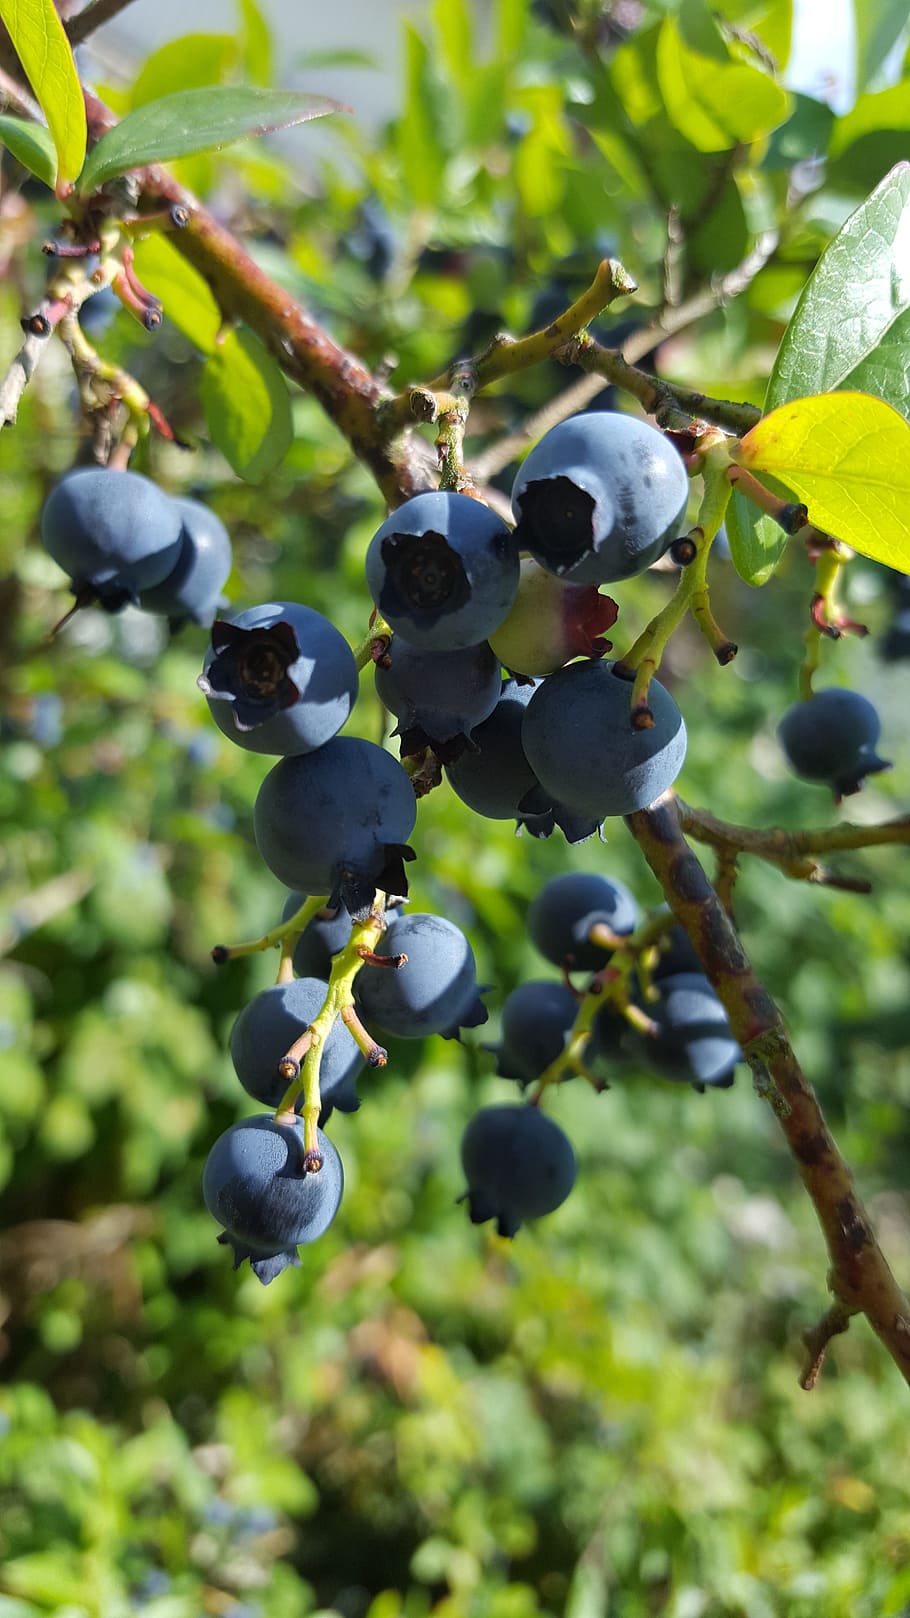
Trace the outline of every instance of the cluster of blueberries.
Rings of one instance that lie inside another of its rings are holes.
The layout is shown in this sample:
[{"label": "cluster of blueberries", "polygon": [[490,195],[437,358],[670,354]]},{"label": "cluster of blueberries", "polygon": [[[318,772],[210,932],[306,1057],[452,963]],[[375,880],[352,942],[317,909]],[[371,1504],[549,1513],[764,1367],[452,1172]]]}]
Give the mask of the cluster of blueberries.
[{"label": "cluster of blueberries", "polygon": [[223,601],[222,591],[232,566],[231,541],[222,521],[200,501],[170,497],[150,480],[135,472],[86,467],[72,471],[55,487],[42,508],[41,531],[43,547],[70,577],[77,606],[95,603],[114,613],[130,603],[166,617],[175,626],[187,621],[208,627]]},{"label": "cluster of blueberries", "polygon": [[[93,468],[73,471],[51,493],[42,513],[42,543],[69,575],[76,597],[114,611],[129,603],[212,627],[199,682],[217,726],[237,745],[277,759],[261,784],[253,814],[256,846],[267,867],[290,891],[286,922],[308,897],[326,900],[293,949],[293,972],[241,1010],[231,1036],[231,1053],[240,1082],[263,1106],[282,1109],[290,1055],[329,1001],[333,967],[359,922],[385,927],[354,979],[354,1024],[338,1018],[320,1048],[320,1115],[316,1150],[306,1150],[303,1122],[281,1109],[242,1121],[215,1142],[204,1171],[204,1198],[234,1255],[267,1282],[332,1222],[343,1192],[342,1162],[323,1128],[333,1109],[357,1109],[356,1075],[381,1050],[359,1020],[394,1038],[452,1037],[486,1020],[471,949],[461,930],[443,917],[402,912],[421,779],[427,754],[461,799],[483,817],[513,820],[539,837],[559,826],[573,843],[591,834],[605,818],[643,809],[673,783],[685,758],[686,729],[675,700],[656,679],[650,683],[648,728],[631,727],[629,680],[605,655],[617,605],[599,587],[643,571],[674,545],[685,515],[689,477],[676,447],[648,423],[606,411],[564,421],[541,439],[519,470],[513,491],[514,529],[466,493],[421,493],[390,514],[369,545],[364,570],[376,611],[372,645],[376,693],[398,721],[402,763],[374,742],[340,734],[357,699],[359,665],[347,641],[326,617],[300,602],[267,602],[226,619],[214,617],[231,562],[230,540],[216,516],[194,501],[172,499],[139,474]],[[575,1157],[565,1135],[541,1111],[533,1102],[484,1109],[473,1118],[461,1143],[469,1216],[512,1236],[522,1221],[557,1208],[575,1181]],[[700,1087],[729,1085],[739,1053],[722,1009],[679,928],[648,980],[649,1061],[669,1077]],[[638,906],[622,885],[596,876],[568,876],[548,885],[530,911],[531,936],[562,973],[590,972],[595,994],[612,945],[590,939],[593,927],[628,936],[639,924]],[[781,721],[781,742],[796,773],[830,783],[839,797],[885,764],[873,752],[879,726],[873,707],[854,693],[828,690],[798,705]],[[564,981],[525,984],[505,1001],[499,1074],[533,1084],[562,1053],[575,1023],[580,994]],[[608,996],[591,1024],[585,1066],[622,1057],[631,1024]]]}]

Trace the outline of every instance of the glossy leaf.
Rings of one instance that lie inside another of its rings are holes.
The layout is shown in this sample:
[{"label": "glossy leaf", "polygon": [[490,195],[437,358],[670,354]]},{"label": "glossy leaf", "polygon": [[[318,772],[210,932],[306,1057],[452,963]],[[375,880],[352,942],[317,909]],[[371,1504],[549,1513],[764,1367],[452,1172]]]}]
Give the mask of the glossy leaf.
[{"label": "glossy leaf", "polygon": [[202,353],[209,354],[215,349],[215,341],[222,322],[219,307],[206,281],[177,250],[164,233],[155,232],[136,243],[134,263],[140,281],[160,299],[166,316]]},{"label": "glossy leaf", "polygon": [[0,115],[0,142],[33,174],[51,188],[55,186],[57,167],[56,149],[49,129],[42,125],[10,115]]},{"label": "glossy leaf", "polygon": [[[783,339],[769,379],[764,408],[771,409],[789,399],[848,386],[858,366],[865,365],[870,380],[874,381],[874,357],[877,346],[910,307],[910,163],[903,163],[889,173],[868,199],[856,210],[822,256],[807,283]],[[906,408],[906,396],[890,397],[876,381],[873,390],[897,408]]]},{"label": "glossy leaf", "polygon": [[787,118],[790,103],[786,92],[766,74],[744,62],[731,59],[711,18],[698,17],[698,26],[684,32],[681,18],[666,17],[660,29],[657,52],[657,67],[662,95],[673,124],[701,152],[727,151],[740,142],[749,142],[770,132]]},{"label": "glossy leaf", "polygon": [[342,110],[341,104],[329,98],[306,93],[246,87],[210,86],[193,90],[180,91],[132,111],[94,146],[79,179],[79,191],[92,191],[116,175],[152,162],[165,161],[202,151],[217,150],[247,136],[264,134]]},{"label": "glossy leaf", "polygon": [[0,17],[5,24],[28,81],[47,121],[56,151],[58,178],[65,181],[75,180],[82,166],[86,148],[87,133],[84,102],[71,48],[52,0],[0,0]]},{"label": "glossy leaf", "polygon": [[255,334],[246,328],[229,332],[206,361],[201,383],[202,402],[212,439],[238,476],[251,483],[259,483],[281,462],[291,442],[292,428],[290,400],[285,380],[278,366]]},{"label": "glossy leaf", "polygon": [[810,521],[872,559],[910,574],[910,423],[881,400],[863,393],[843,392],[793,400],[768,414],[740,441],[736,462],[756,474],[769,473],[784,483],[808,507]]},{"label": "glossy leaf", "polygon": [[[764,408],[770,411],[789,400],[839,389],[857,389],[880,396],[896,409],[908,413],[908,368],[907,335],[910,312],[910,163],[896,166],[848,220],[822,256],[806,286],[784,336],[769,379]],[[735,565],[746,582],[756,585],[768,581],[784,552],[788,539],[778,525],[736,494],[728,512],[727,529]]]}]

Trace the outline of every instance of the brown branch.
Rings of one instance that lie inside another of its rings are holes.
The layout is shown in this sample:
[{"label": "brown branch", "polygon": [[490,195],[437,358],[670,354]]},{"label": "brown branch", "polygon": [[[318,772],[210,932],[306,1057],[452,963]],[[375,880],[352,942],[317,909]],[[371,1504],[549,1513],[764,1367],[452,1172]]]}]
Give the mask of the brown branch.
[{"label": "brown branch", "polygon": [[[226,320],[242,320],[255,331],[289,378],[315,396],[347,440],[355,456],[369,468],[390,505],[436,485],[433,451],[418,441],[400,439],[390,444],[388,430],[380,426],[378,406],[389,395],[361,360],[336,342],[301,305],[258,267],[232,234],[157,164],[133,172],[143,203],[151,208],[178,204],[189,210],[189,224],[172,237],[175,246],[206,279]],[[95,141],[116,122],[109,110],[90,92],[86,91],[86,107],[90,136]]]},{"label": "brown branch", "polygon": [[831,827],[794,831],[777,828],[752,828],[722,821],[706,810],[696,809],[677,799],[677,813],[683,833],[717,849],[720,858],[744,853],[753,855],[777,866],[791,878],[862,892],[869,891],[871,885],[864,879],[837,875],[812,856],[817,854],[895,844],[910,843],[910,814],[880,824],[867,826],[845,823]]},{"label": "brown branch", "polygon": [[115,17],[130,4],[133,0],[90,0],[89,4],[76,16],[66,21],[64,25],[70,44],[74,49],[99,28]]},{"label": "brown branch", "polygon": [[899,1288],[878,1245],[870,1221],[826,1123],[817,1098],[790,1045],[779,1010],[751,966],[734,927],[682,833],[679,809],[674,794],[668,793],[649,808],[628,816],[627,822],[679,922],[684,926],[727,1012],[733,1032],[752,1067],[758,1089],[768,1097],[816,1211],[826,1241],[832,1268],[829,1284],[844,1314],[863,1313],[905,1378],[910,1383],[910,1302]]}]

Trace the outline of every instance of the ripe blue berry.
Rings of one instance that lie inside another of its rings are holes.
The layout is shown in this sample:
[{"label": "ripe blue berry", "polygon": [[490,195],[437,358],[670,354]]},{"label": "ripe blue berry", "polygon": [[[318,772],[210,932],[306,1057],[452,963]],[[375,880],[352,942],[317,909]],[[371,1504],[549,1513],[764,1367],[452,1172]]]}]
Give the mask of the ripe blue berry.
[{"label": "ripe blue berry", "polygon": [[376,692],[384,705],[400,720],[395,733],[400,736],[402,757],[418,752],[429,744],[438,755],[447,759],[462,752],[475,727],[488,717],[498,701],[501,688],[501,664],[487,643],[448,652],[417,650],[396,633],[389,648],[388,667],[377,665],[375,673]]},{"label": "ripe blue berry", "polygon": [[216,1141],[207,1158],[203,1178],[203,1196],[209,1212],[224,1229],[219,1241],[232,1247],[235,1269],[247,1257],[257,1278],[265,1285],[285,1268],[298,1263],[297,1246],[316,1240],[329,1226],[337,1213],[343,1189],[343,1169],[336,1149],[320,1130],[317,1134],[317,1148],[323,1163],[317,1173],[307,1165],[302,1124],[278,1124],[272,1115],[258,1115],[235,1124]]},{"label": "ripe blue berry", "polygon": [[526,1083],[536,1080],[564,1050],[578,1011],[579,1001],[565,984],[548,980],[531,980],[523,983],[506,997],[502,1010],[500,1045],[497,1049],[497,1075]]},{"label": "ripe blue berry", "polygon": [[377,956],[407,955],[407,960],[400,968],[364,966],[355,980],[355,995],[365,1022],[401,1038],[420,1038],[434,1033],[456,1038],[460,1027],[474,1027],[486,1021],[488,1014],[478,995],[474,955],[462,931],[447,919],[430,913],[405,914],[391,923],[376,949]]},{"label": "ripe blue berry", "polygon": [[[288,1089],[289,1079],[278,1074],[278,1064],[322,1009],[327,996],[327,982],[314,977],[302,977],[264,989],[242,1008],[233,1026],[230,1038],[231,1057],[240,1082],[252,1097],[275,1109]],[[319,1077],[321,1097],[339,1111],[355,1112],[360,1104],[354,1084],[366,1061],[345,1025],[337,1018],[322,1048]]]},{"label": "ripe blue berry", "polygon": [[446,775],[457,796],[477,813],[491,819],[514,819],[534,837],[547,837],[558,824],[570,844],[582,841],[596,831],[598,822],[569,810],[543,789],[525,755],[521,739],[523,715],[540,681],[523,684],[511,679],[503,685],[499,701],[488,718],[473,732],[471,747],[446,764]]},{"label": "ripe blue berry", "polygon": [[393,512],[380,527],[369,546],[365,562],[367,586],[376,605],[395,633],[401,633],[412,646],[423,650],[455,650],[479,644],[503,621],[516,595],[519,576],[518,550],[510,530],[488,507],[464,494],[433,490],[413,497]]},{"label": "ripe blue berry", "polygon": [[301,604],[275,601],[245,610],[231,620],[216,620],[198,684],[208,700],[213,719],[225,735],[245,749],[268,754],[303,754],[318,748],[335,737],[349,715],[357,695],[358,678],[355,657],[343,636],[323,615]]},{"label": "ripe blue berry", "polygon": [[582,414],[563,421],[546,433],[524,461],[515,480],[512,497],[518,543],[546,569],[576,583],[605,583],[637,574],[657,560],[678,533],[688,499],[688,477],[681,457],[667,437],[643,420],[618,413],[601,411]]},{"label": "ripe blue berry", "polygon": [[597,971],[609,960],[610,948],[588,941],[592,928],[600,923],[620,935],[632,934],[640,919],[640,908],[632,895],[622,883],[598,874],[571,872],[551,879],[533,900],[528,912],[527,925],[531,939],[544,957],[556,965],[579,971]]},{"label": "ripe blue berry", "polygon": [[648,698],[654,721],[652,729],[632,730],[629,715],[631,685],[613,672],[613,662],[577,662],[545,678],[529,703],[521,731],[524,750],[543,787],[556,795],[573,810],[600,820],[608,816],[626,815],[647,806],[672,784],[683,764],[686,748],[686,727],[672,695],[656,680],[651,681]]},{"label": "ripe blue berry", "polygon": [[137,602],[141,592],[162,582],[175,567],[181,550],[182,520],[176,503],[147,478],[135,472],[84,467],[67,475],[50,494],[41,512],[41,532],[44,548],[69,576],[77,595],[96,600],[106,609],[114,612],[130,602]]},{"label": "ripe blue berry", "polygon": [[801,778],[830,785],[837,801],[860,790],[867,775],[889,769],[892,765],[876,755],[875,746],[880,736],[880,722],[875,706],[860,694],[840,688],[829,688],[795,704],[784,715],[778,727],[778,737],[789,766]]},{"label": "ripe blue berry", "polygon": [[178,498],[174,503],[182,520],[180,551],[175,567],[161,583],[140,592],[140,605],[146,610],[164,615],[174,622],[190,621],[206,627],[210,626],[221,599],[221,592],[231,570],[232,552],[230,537],[219,517],[200,501]]},{"label": "ripe blue berry", "polygon": [[725,1009],[707,978],[701,972],[683,972],[662,978],[659,982],[660,1000],[647,1008],[661,1031],[657,1039],[646,1041],[643,1054],[645,1062],[652,1062],[664,1076],[679,1082],[688,1082],[701,1091],[707,1086],[728,1087],[732,1084],[735,1066],[742,1060],[742,1052],[732,1033]]},{"label": "ripe blue berry", "polygon": [[498,1235],[512,1238],[524,1220],[551,1213],[565,1201],[574,1184],[578,1165],[571,1145],[561,1128],[534,1106],[490,1106],[475,1114],[468,1124],[461,1142],[462,1164],[469,1189],[465,1194],[472,1224],[495,1218]]},{"label": "ripe blue berry", "polygon": [[254,807],[254,834],[261,858],[282,883],[307,894],[328,894],[332,907],[341,902],[357,920],[369,913],[376,889],[404,896],[408,890],[402,861],[414,857],[406,842],[416,822],[416,800],[411,782],[399,763],[376,744],[355,738],[338,737],[313,752],[280,759],[264,779]]}]

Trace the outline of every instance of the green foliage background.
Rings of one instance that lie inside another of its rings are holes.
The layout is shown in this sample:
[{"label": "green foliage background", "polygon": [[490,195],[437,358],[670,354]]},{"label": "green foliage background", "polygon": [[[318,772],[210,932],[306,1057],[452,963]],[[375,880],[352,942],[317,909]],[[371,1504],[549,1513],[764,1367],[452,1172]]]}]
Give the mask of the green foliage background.
[{"label": "green foliage background", "polygon": [[[69,375],[52,350],[0,445],[0,725],[0,944],[2,1418],[0,1445],[0,1616],[225,1618],[881,1618],[910,1612],[910,1495],[901,1378],[863,1325],[853,1324],[812,1396],[798,1390],[799,1332],[826,1309],[824,1245],[774,1123],[741,1071],[733,1091],[699,1097],[629,1068],[606,1096],[564,1086],[551,1109],[578,1146],[580,1184],[560,1212],[510,1244],[470,1227],[457,1205],[459,1131],[477,1105],[511,1094],[485,1052],[503,995],[526,976],[549,976],[522,931],[527,902],[555,871],[594,868],[622,877],[648,906],[660,898],[623,826],[607,823],[607,846],[516,839],[510,826],[478,821],[443,788],[421,803],[412,899],[463,924],[474,943],[492,1022],[465,1043],[399,1044],[387,1071],[361,1079],[361,1113],[332,1120],[348,1183],[338,1221],[295,1270],[268,1289],[230,1267],[200,1200],[201,1165],[215,1135],[248,1110],[226,1052],[233,1017],[275,970],[271,956],[212,968],[211,945],[259,933],[277,920],[284,896],[254,856],[250,810],[266,764],[220,737],[195,686],[206,635],[190,629],[169,641],[158,619],[86,613],[50,647],[65,581],[36,543],[40,503],[81,446]],[[490,41],[474,39],[466,6],[442,0],[407,38],[404,107],[376,142],[342,120],[307,165],[307,130],[276,152],[253,144],[174,165],[189,185],[217,199],[258,260],[373,366],[394,355],[396,382],[426,378],[500,329],[526,331],[581,291],[606,250],[623,258],[642,291],[615,319],[640,324],[659,307],[669,207],[685,243],[674,269],[684,298],[742,260],[762,229],[780,229],[779,250],[746,292],[661,348],[661,371],[711,393],[761,402],[774,351],[798,293],[824,244],[905,149],[910,85],[880,79],[899,6],[863,8],[861,99],[842,119],[804,96],[785,102],[765,69],[786,62],[791,20],[786,0],[722,0],[711,15],[694,4],[647,6],[627,39],[606,26],[601,6],[541,6],[498,0]],[[910,889],[902,850],[884,849],[842,861],[876,881],[871,899],[798,886],[763,868],[745,868],[737,905],[742,929],[875,1215],[898,1274],[909,1274]],[[383,509],[375,488],[310,398],[289,398],[293,441],[245,483],[227,465],[211,400],[214,336],[202,291],[187,271],[154,341],[120,311],[98,343],[142,381],[195,453],[155,444],[136,460],[173,492],[204,493],[235,537],[231,603],[303,598],[358,641],[369,610],[360,564]],[[789,778],[773,740],[777,717],[793,699],[812,571],[794,545],[768,589],[750,591],[721,559],[713,564],[715,613],[743,650],[725,671],[688,632],[672,643],[667,673],[690,724],[682,795],[733,821],[807,827],[832,818],[827,793]],[[862,561],[850,567],[850,604],[873,633],[826,649],[823,680],[862,688],[879,703],[892,774],[875,777],[850,815],[872,820],[896,812],[910,792],[905,664],[884,665],[876,650],[890,614],[885,571]],[[119,112],[169,88],[270,77],[269,38],[252,0],[243,0],[237,31],[176,42],[105,94]],[[4,158],[0,331],[11,358],[20,314],[39,298],[53,200]],[[551,365],[497,387],[472,415],[473,448],[511,428],[569,380]],[[655,572],[620,587],[616,645],[627,645],[665,597],[673,579]],[[351,729],[375,740],[384,724],[367,678]],[[729,73],[750,69],[734,105]]]}]

